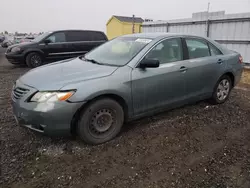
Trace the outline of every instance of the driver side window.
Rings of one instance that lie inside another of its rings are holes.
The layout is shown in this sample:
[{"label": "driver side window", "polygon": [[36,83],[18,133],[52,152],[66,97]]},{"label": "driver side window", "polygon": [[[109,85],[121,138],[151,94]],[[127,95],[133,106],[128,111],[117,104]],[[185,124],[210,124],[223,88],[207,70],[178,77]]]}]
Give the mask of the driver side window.
[{"label": "driver side window", "polygon": [[183,56],[181,40],[180,38],[175,38],[171,39],[167,39],[158,44],[147,54],[145,58],[148,59],[157,59],[161,62],[159,63],[162,64],[172,62],[179,61],[183,60]]},{"label": "driver side window", "polygon": [[66,40],[65,33],[63,32],[57,32],[59,33],[55,33],[48,37],[47,39],[51,41],[51,43],[55,43],[66,42]]}]

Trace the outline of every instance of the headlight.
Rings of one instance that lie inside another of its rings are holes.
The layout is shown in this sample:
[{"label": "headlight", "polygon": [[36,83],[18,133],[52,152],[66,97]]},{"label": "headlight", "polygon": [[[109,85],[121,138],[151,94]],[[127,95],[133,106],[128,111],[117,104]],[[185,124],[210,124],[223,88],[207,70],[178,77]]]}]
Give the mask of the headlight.
[{"label": "headlight", "polygon": [[65,101],[71,97],[74,93],[74,91],[68,91],[66,92],[37,92],[30,100],[30,102],[41,102],[39,103],[46,102],[52,102],[61,101]]},{"label": "headlight", "polygon": [[15,47],[11,49],[11,52],[20,52],[22,50],[18,47]]}]

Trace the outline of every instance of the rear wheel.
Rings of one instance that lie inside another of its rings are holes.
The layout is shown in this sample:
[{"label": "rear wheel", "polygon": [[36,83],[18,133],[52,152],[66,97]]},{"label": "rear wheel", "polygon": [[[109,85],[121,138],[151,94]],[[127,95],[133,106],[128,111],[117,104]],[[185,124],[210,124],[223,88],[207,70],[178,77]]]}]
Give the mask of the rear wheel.
[{"label": "rear wheel", "polygon": [[225,102],[229,97],[232,87],[232,81],[230,77],[226,75],[223,75],[219,80],[216,85],[214,90],[213,95],[210,101],[211,101],[212,104],[220,104]]},{"label": "rear wheel", "polygon": [[82,112],[78,125],[77,130],[78,134],[82,140],[89,144],[97,145],[108,141],[115,137],[120,131],[124,121],[124,114],[123,109],[120,105],[120,104],[113,100],[108,98],[104,98],[93,102]]},{"label": "rear wheel", "polygon": [[40,54],[39,54],[35,52],[31,52],[33,53],[28,54],[26,58],[26,62],[27,66],[31,68],[35,68],[40,66],[43,65],[43,60]]}]

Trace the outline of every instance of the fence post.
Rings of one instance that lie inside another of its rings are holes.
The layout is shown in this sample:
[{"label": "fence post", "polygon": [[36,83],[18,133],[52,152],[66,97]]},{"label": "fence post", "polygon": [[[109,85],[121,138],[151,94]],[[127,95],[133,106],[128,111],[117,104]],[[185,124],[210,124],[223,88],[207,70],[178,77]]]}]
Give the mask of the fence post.
[{"label": "fence post", "polygon": [[206,29],[206,36],[209,37],[209,23],[210,25],[209,21],[210,23],[209,18],[209,12],[210,6],[210,2],[208,2],[207,12],[207,16]]},{"label": "fence post", "polygon": [[169,25],[170,24],[166,23],[166,32],[169,32]]},{"label": "fence post", "polygon": [[209,37],[210,27],[210,20],[208,19],[206,23],[206,36]]},{"label": "fence post", "polygon": [[135,15],[133,15],[132,19],[133,17],[132,26],[132,33],[135,33]]}]

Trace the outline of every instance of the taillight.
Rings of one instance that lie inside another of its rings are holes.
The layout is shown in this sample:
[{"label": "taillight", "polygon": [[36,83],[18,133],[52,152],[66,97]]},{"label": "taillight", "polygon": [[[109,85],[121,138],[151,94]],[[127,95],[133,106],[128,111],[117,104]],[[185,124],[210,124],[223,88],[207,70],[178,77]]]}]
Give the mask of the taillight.
[{"label": "taillight", "polygon": [[243,62],[243,57],[241,56],[239,56],[239,63],[242,64]]}]

